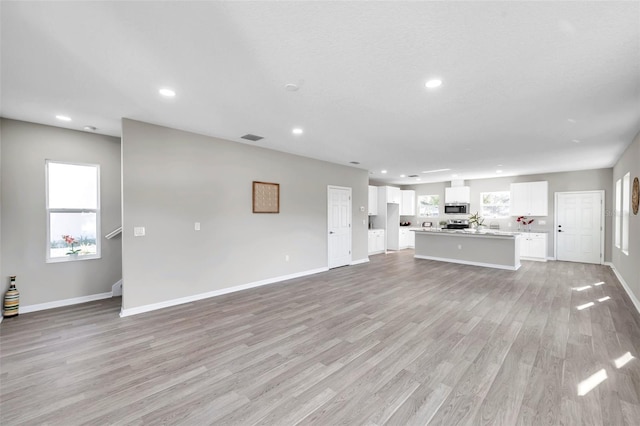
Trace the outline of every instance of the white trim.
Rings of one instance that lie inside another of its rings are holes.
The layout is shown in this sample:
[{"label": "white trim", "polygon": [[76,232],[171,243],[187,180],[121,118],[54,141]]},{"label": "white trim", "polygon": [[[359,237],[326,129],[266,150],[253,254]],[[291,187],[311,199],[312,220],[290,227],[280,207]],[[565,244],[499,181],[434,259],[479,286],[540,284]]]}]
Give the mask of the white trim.
[{"label": "white trim", "polygon": [[532,261],[543,262],[547,262],[547,258],[533,257],[521,256],[520,259],[523,260]]},{"label": "white trim", "polygon": [[[605,264],[604,258],[605,252],[605,226],[606,228],[605,219],[605,190],[588,190],[584,191],[562,191],[554,193],[554,227],[557,227],[558,221],[558,194],[575,194],[598,193],[600,194],[601,204],[600,227],[600,242],[601,240],[600,249],[601,255],[599,264]],[[551,233],[553,236],[554,260],[557,260],[557,229],[554,229]]]},{"label": "white trim", "polygon": [[122,226],[119,227],[105,236],[106,239],[111,239],[118,235],[122,233]]},{"label": "white trim", "polygon": [[622,276],[617,270],[615,266],[612,262],[605,262],[604,264],[610,267],[619,281],[629,297],[636,309],[640,315],[640,301],[636,297]]},{"label": "white trim", "polygon": [[414,255],[414,258],[439,261],[453,263],[485,267],[515,271],[519,269],[521,265],[513,266],[494,264],[453,259],[428,256],[420,255]]},{"label": "white trim", "polygon": [[122,294],[122,290],[123,280],[121,279],[115,283],[112,287],[112,297],[121,296]]},{"label": "white trim", "polygon": [[120,317],[124,317],[143,313],[169,307],[222,295],[275,283],[314,274],[329,271],[328,267],[323,267],[296,273],[262,280],[227,288],[180,298],[132,308],[121,310]]},{"label": "white trim", "polygon": [[69,299],[65,299],[56,301],[19,307],[19,314],[28,313],[43,310],[50,309],[72,305],[103,299],[112,298],[112,292],[106,292],[102,293],[79,297]]},{"label": "white trim", "polygon": [[547,261],[554,261],[557,259],[553,256],[548,256],[546,257]]},{"label": "white trim", "polygon": [[369,257],[353,261],[350,264],[351,266],[365,263],[369,262]]}]

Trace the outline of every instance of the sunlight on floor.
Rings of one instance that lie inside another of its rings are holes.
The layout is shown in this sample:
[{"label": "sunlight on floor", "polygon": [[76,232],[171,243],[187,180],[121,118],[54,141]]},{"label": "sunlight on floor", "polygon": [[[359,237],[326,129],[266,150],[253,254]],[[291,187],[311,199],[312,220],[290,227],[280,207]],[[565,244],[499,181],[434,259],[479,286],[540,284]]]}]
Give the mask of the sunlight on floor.
[{"label": "sunlight on floor", "polygon": [[614,361],[616,368],[620,369],[621,368],[634,358],[635,357],[629,353],[631,352],[627,352],[619,358]]},{"label": "sunlight on floor", "polygon": [[605,296],[605,297],[598,299],[597,298],[598,302],[603,302],[607,300],[608,300],[612,299],[608,296]]},{"label": "sunlight on floor", "polygon": [[603,281],[593,284],[595,286],[599,286],[605,284],[605,282],[601,282]]},{"label": "sunlight on floor", "polygon": [[594,302],[590,302],[576,307],[578,310],[582,310],[590,307],[595,305],[595,303]]},{"label": "sunlight on floor", "polygon": [[585,395],[601,383],[608,378],[606,371],[602,369],[597,372],[588,378],[578,384],[578,396],[583,396]]},{"label": "sunlight on floor", "polygon": [[577,287],[571,288],[574,290],[579,292],[590,288],[592,287],[589,285],[581,287]]}]

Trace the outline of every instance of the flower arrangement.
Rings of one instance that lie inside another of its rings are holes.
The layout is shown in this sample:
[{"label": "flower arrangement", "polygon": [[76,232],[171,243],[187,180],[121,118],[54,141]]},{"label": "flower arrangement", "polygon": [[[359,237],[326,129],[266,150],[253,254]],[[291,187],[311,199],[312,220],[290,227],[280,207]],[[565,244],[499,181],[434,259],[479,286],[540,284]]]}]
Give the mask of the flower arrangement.
[{"label": "flower arrangement", "polygon": [[66,243],[70,245],[69,251],[65,254],[69,255],[73,255],[78,253],[82,250],[78,249],[74,249],[74,245],[76,242],[75,238],[69,235],[63,235],[62,237],[65,241]]},{"label": "flower arrangement", "polygon": [[484,225],[484,217],[483,219],[480,215],[479,217],[479,212],[475,212],[477,213],[470,215],[469,219],[469,223],[470,225],[474,225],[474,223],[476,227]]},{"label": "flower arrangement", "polygon": [[534,219],[529,219],[525,216],[520,216],[516,219],[516,223],[517,221],[519,228],[521,224],[524,227],[530,225],[534,222]]}]

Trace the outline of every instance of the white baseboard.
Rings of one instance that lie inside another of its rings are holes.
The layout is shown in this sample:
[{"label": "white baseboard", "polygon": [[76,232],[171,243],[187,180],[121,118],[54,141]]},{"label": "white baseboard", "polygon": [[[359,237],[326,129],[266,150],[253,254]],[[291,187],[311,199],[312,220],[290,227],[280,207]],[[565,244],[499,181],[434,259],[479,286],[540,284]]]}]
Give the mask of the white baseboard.
[{"label": "white baseboard", "polygon": [[622,276],[618,271],[615,266],[612,262],[605,262],[604,265],[609,266],[612,270],[621,284],[638,312],[640,314],[640,301],[636,297]]},{"label": "white baseboard", "polygon": [[143,313],[169,307],[213,297],[266,285],[288,280],[327,271],[330,268],[324,267],[278,277],[271,278],[241,285],[189,296],[157,303],[121,310],[120,316],[124,317]]},{"label": "white baseboard", "polygon": [[369,262],[369,257],[353,261],[349,264],[352,266],[355,265]]},{"label": "white baseboard", "polygon": [[85,296],[67,299],[44,303],[24,306],[19,306],[19,314],[20,314],[61,307],[83,303],[98,300],[110,298],[112,297],[112,292],[106,292],[104,293],[96,294]]},{"label": "white baseboard", "polygon": [[479,262],[460,260],[455,259],[443,258],[428,256],[418,255],[414,255],[414,258],[432,260],[453,263],[485,267],[514,271],[519,269],[521,265],[513,266],[495,264],[491,264]]},{"label": "white baseboard", "polygon": [[112,286],[112,297],[122,296],[122,290],[123,280],[121,279]]}]

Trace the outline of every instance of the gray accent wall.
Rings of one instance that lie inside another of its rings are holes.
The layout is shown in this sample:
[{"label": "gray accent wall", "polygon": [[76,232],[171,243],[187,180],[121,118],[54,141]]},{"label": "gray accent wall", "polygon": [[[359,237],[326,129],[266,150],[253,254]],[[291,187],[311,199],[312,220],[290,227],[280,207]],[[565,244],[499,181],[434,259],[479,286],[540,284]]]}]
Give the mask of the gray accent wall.
[{"label": "gray accent wall", "polygon": [[98,259],[46,264],[45,257],[47,240],[45,202],[45,159],[69,162],[100,164],[101,200],[101,226],[103,235],[120,226],[121,220],[120,187],[120,140],[112,137],[7,119],[1,119],[1,143],[2,147],[1,168],[1,248],[2,294],[8,287],[8,275],[17,275],[17,286],[21,295],[20,305],[25,306],[109,292],[113,284],[121,279],[121,241],[119,237],[109,240],[102,238],[102,257]]},{"label": "gray accent wall", "polygon": [[[367,208],[368,191],[368,171],[320,161],[239,143],[124,119],[122,148],[123,174],[123,309],[129,309],[154,304],[327,267],[327,185],[352,187],[352,257],[354,261],[367,259]],[[252,214],[252,185],[253,181],[280,183],[280,214]],[[145,237],[134,237],[134,227],[145,227]],[[194,231],[195,222],[201,223],[201,231]],[[259,143],[269,145],[268,137]]]},{"label": "gray accent wall", "polygon": [[[547,252],[548,257],[554,257],[554,245],[555,229],[554,222],[555,192],[605,190],[605,224],[604,261],[611,261],[612,231],[612,221],[613,197],[612,186],[613,168],[602,169],[564,172],[533,175],[514,176],[485,179],[465,180],[465,185],[470,187],[471,196],[470,205],[472,214],[480,210],[480,192],[509,191],[511,182],[522,182],[548,181],[549,189],[548,197],[549,215],[545,217],[534,217],[535,221],[532,225],[532,231],[549,232]],[[402,189],[412,189],[416,191],[416,200],[419,195],[441,195],[441,203],[444,203],[445,187],[450,187],[450,182],[440,182],[406,186],[402,186]],[[419,224],[425,221],[431,221],[436,225],[440,221],[459,217],[455,215],[445,215],[443,204],[440,206],[440,216],[435,218],[407,217],[412,223]],[[484,224],[488,225],[492,222],[497,223],[502,230],[517,231],[517,225],[513,216],[507,219],[487,219]],[[544,225],[540,225],[540,220],[546,221]],[[463,215],[459,218],[468,218],[469,215]]]},{"label": "gray accent wall", "polygon": [[[621,250],[613,245],[612,262],[635,296],[637,300],[640,300],[640,214],[634,215],[631,208],[629,223],[629,254],[624,254]],[[615,191],[615,182],[620,179],[628,172],[630,172],[630,193],[631,192],[634,178],[640,176],[640,132],[635,138],[633,142],[624,153],[613,168],[613,174],[612,191]],[[631,197],[631,193],[626,195]]]}]

